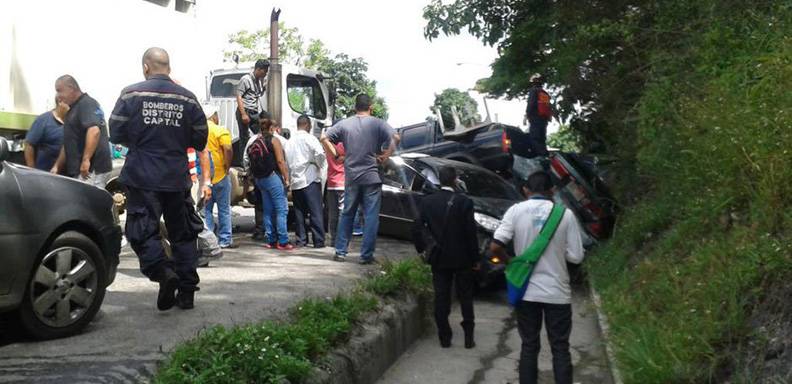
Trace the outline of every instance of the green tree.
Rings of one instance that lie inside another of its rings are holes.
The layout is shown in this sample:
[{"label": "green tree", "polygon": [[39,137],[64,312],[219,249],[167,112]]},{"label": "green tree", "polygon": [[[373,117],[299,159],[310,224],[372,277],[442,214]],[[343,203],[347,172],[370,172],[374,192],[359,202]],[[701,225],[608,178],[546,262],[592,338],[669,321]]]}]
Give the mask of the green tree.
[{"label": "green tree", "polygon": [[557,131],[547,136],[547,146],[557,148],[565,152],[580,152],[580,147],[579,138],[576,132],[571,129],[568,125],[561,125]]},{"label": "green tree", "polygon": [[[386,101],[377,93],[376,82],[368,77],[368,63],[362,58],[353,58],[343,53],[334,54],[326,48],[321,40],[315,39],[310,39],[307,44],[297,28],[290,28],[280,23],[280,43],[279,52],[282,61],[321,72],[329,79],[328,85],[333,88],[336,98],[333,107],[336,118],[343,118],[354,112],[354,100],[357,94],[366,92],[373,100],[373,115],[385,119],[389,116]],[[240,57],[240,61],[250,61],[267,56],[261,53],[269,52],[269,28],[254,32],[241,31],[229,36],[229,43],[243,47]],[[292,92],[289,96],[290,102],[299,105],[301,96]],[[230,48],[225,51],[225,57],[230,57],[235,52]]]},{"label": "green tree", "polygon": [[454,122],[452,112],[452,107],[456,107],[460,120],[463,124],[469,126],[481,121],[480,115],[478,113],[478,103],[472,98],[468,92],[463,92],[455,88],[444,89],[440,94],[436,94],[434,102],[430,110],[435,111],[439,110],[445,127],[448,131],[454,129]]},{"label": "green tree", "polygon": [[[234,53],[238,53],[240,62],[251,62],[259,59],[268,57],[270,50],[270,29],[266,28],[255,31],[243,30],[229,35],[228,42],[230,46],[224,53],[225,59],[230,59]],[[286,27],[283,22],[279,22],[279,55],[282,62],[298,65],[305,58],[304,41],[302,36],[297,28]]]}]

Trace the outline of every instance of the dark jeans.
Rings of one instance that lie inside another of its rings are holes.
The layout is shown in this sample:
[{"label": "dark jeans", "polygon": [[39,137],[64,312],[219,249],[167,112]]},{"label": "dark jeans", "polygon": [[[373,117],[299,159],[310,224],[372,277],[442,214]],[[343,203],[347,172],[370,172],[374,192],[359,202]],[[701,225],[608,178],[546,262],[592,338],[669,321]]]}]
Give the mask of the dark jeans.
[{"label": "dark jeans", "polygon": [[548,157],[548,152],[546,144],[546,132],[548,121],[541,119],[531,119],[528,134],[531,140],[532,151],[534,156]]},{"label": "dark jeans", "polygon": [[[180,290],[194,290],[200,280],[196,270],[198,260],[197,237],[202,229],[201,223],[193,221],[189,218],[195,217],[194,204],[189,191],[179,192],[163,192],[143,190],[128,186],[127,201],[128,214],[126,223],[125,234],[132,248],[138,256],[142,273],[155,282],[163,273],[165,268],[172,269],[180,278]],[[166,258],[160,235],[160,219],[163,215],[172,251],[172,259]]]},{"label": "dark jeans", "polygon": [[540,349],[540,334],[543,316],[553,357],[553,371],[556,384],[572,384],[573,371],[570,352],[569,340],[572,324],[572,315],[571,304],[551,304],[525,301],[521,301],[516,308],[518,323],[518,328],[522,341],[522,347],[519,368],[520,384],[532,384],[537,383],[538,365],[538,357]]},{"label": "dark jeans", "polygon": [[[295,214],[297,242],[301,245],[306,245],[308,242],[306,228],[307,223],[312,235],[314,247],[323,247],[325,242],[325,237],[322,199],[321,182],[313,182],[303,189],[293,190],[293,199]],[[308,215],[308,219],[306,223],[306,215]]]},{"label": "dark jeans", "polygon": [[237,108],[235,115],[239,131],[239,140],[232,145],[233,149],[233,156],[232,165],[237,166],[243,166],[242,162],[246,145],[250,137],[250,132],[257,135],[260,129],[258,113],[250,110],[245,110],[250,118],[250,123],[246,127],[241,118],[241,114]]},{"label": "dark jeans", "polygon": [[444,269],[432,268],[433,283],[435,295],[435,320],[438,330],[438,336],[441,342],[450,341],[452,336],[452,331],[448,319],[451,308],[451,293],[452,283],[455,283],[456,293],[460,304],[463,320],[462,325],[464,332],[473,332],[474,324],[473,296],[474,272],[470,269]]}]

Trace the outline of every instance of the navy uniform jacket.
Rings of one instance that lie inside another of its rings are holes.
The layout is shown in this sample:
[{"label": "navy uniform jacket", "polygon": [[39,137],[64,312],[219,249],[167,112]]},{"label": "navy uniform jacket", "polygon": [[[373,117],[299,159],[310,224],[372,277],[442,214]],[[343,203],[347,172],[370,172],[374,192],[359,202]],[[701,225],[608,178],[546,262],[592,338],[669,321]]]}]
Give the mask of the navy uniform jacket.
[{"label": "navy uniform jacket", "polygon": [[109,121],[111,142],[129,147],[129,151],[119,179],[122,184],[140,189],[158,191],[183,191],[189,189],[191,185],[188,166],[187,149],[192,147],[199,152],[205,148],[208,134],[206,118],[194,94],[172,81],[167,75],[153,75],[148,80],[126,87],[117,101]]}]

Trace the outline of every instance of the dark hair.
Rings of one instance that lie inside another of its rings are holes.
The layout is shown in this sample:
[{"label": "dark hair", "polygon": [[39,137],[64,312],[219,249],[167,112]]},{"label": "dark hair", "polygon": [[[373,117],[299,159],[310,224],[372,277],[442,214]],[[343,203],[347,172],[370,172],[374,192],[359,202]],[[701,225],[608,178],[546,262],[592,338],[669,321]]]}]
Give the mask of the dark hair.
[{"label": "dark hair", "polygon": [[355,102],[355,110],[359,112],[363,112],[368,110],[371,106],[372,102],[371,103],[371,98],[366,94],[361,94],[356,95]]},{"label": "dark hair", "polygon": [[303,114],[301,114],[297,119],[297,126],[298,128],[304,125],[307,125],[309,128],[311,123],[311,122],[309,117],[307,115]]},{"label": "dark hair", "polygon": [[76,80],[73,76],[66,74],[61,76],[56,80],[56,84],[58,82],[63,82],[65,85],[70,87],[78,91],[81,91],[80,87]]},{"label": "dark hair", "polygon": [[548,192],[553,188],[551,177],[547,172],[543,171],[537,171],[530,175],[524,183],[522,183],[522,187],[526,188],[532,192],[537,193],[541,193]]},{"label": "dark hair", "polygon": [[254,68],[257,69],[268,69],[270,65],[269,61],[266,59],[260,59],[256,61]]},{"label": "dark hair", "polygon": [[259,114],[259,119],[271,119],[271,115],[269,112],[265,111],[261,111]]},{"label": "dark hair", "polygon": [[439,179],[442,186],[453,187],[454,183],[457,178],[457,173],[455,168],[450,166],[443,166],[439,171]]}]

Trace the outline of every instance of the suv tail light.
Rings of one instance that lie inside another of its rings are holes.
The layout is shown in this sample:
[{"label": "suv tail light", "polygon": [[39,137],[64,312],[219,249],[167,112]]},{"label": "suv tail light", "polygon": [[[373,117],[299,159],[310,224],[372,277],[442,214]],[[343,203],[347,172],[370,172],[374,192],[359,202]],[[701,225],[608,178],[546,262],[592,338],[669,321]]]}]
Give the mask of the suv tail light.
[{"label": "suv tail light", "polygon": [[511,148],[511,141],[508,136],[506,131],[505,128],[502,134],[502,151],[505,153],[509,153]]},{"label": "suv tail light", "polygon": [[550,163],[552,172],[556,175],[559,180],[562,180],[571,175],[569,173],[566,169],[557,158],[553,157]]},{"label": "suv tail light", "polygon": [[593,235],[596,238],[601,238],[602,236],[602,229],[603,231],[602,225],[598,222],[592,222],[587,224],[588,230],[589,228],[589,233]]}]

